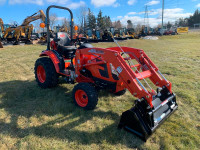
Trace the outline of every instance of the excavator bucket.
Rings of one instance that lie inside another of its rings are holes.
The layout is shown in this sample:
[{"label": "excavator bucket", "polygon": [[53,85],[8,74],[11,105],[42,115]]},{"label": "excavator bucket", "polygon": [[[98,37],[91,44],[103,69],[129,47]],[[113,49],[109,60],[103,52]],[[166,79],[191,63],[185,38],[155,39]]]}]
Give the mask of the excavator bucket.
[{"label": "excavator bucket", "polygon": [[151,134],[178,108],[178,106],[176,102],[176,97],[174,94],[170,94],[170,93],[166,87],[163,87],[154,98],[152,102],[153,106],[153,108],[151,108],[148,104],[145,99],[139,99],[135,101],[135,106],[128,110],[122,113],[121,119],[119,124],[118,126],[119,128],[123,128],[128,131],[135,134],[143,140],[146,141]]},{"label": "excavator bucket", "polygon": [[3,46],[0,40],[0,48],[3,48]]}]

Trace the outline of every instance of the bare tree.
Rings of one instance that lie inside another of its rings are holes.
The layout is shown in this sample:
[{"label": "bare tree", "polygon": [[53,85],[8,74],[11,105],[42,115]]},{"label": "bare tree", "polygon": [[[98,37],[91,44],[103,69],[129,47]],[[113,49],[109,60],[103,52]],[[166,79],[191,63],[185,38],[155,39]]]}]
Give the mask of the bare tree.
[{"label": "bare tree", "polygon": [[119,28],[117,29],[122,28],[122,25],[120,20],[113,22],[112,24],[114,28]]},{"label": "bare tree", "polygon": [[53,26],[56,24],[57,20],[57,15],[54,13],[50,15],[50,28],[53,29]]},{"label": "bare tree", "polygon": [[13,26],[18,26],[19,25],[17,21],[11,20],[10,19],[10,24]]},{"label": "bare tree", "polygon": [[80,31],[83,32],[84,30],[85,27],[86,29],[86,20],[88,12],[87,8],[85,6],[81,6],[77,12],[76,15],[78,19]]},{"label": "bare tree", "polygon": [[139,33],[141,31],[142,27],[141,23],[138,23],[136,27],[136,33]]},{"label": "bare tree", "polygon": [[62,25],[61,23],[63,29],[65,32],[69,32],[70,30],[70,22],[66,19],[68,18],[64,18],[62,21]]},{"label": "bare tree", "polygon": [[34,28],[36,33],[39,33],[43,31],[41,30],[43,30],[40,26],[41,21],[40,20],[36,20],[33,24],[34,24]]}]

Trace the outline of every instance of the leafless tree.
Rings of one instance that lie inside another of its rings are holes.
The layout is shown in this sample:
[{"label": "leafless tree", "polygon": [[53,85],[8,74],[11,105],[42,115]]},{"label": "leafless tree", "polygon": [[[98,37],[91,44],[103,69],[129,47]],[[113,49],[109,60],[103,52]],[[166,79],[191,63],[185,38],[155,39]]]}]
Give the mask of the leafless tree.
[{"label": "leafless tree", "polygon": [[62,26],[65,27],[70,28],[70,24],[67,18],[64,18],[62,21]]},{"label": "leafless tree", "polygon": [[39,20],[37,20],[33,23],[35,32],[38,33],[42,32],[42,30],[43,30],[40,26],[41,21]]},{"label": "leafless tree", "polygon": [[113,22],[112,25],[114,28],[119,28],[117,29],[122,28],[122,25],[120,20]]},{"label": "leafless tree", "polygon": [[61,25],[63,29],[65,32],[69,32],[70,30],[70,22],[66,19],[68,18],[64,18],[62,21],[62,24]]},{"label": "leafless tree", "polygon": [[86,20],[88,12],[88,10],[85,6],[81,6],[77,12],[76,15],[78,19],[79,25],[79,29],[82,33],[84,30],[85,27],[86,29]]},{"label": "leafless tree", "polygon": [[142,27],[142,25],[143,24],[139,23],[136,25],[136,29],[135,29],[137,33],[141,31]]},{"label": "leafless tree", "polygon": [[57,20],[57,15],[54,13],[50,15],[50,28],[53,29],[53,26],[56,24]]},{"label": "leafless tree", "polygon": [[10,24],[14,26],[18,26],[19,25],[17,21],[11,20],[10,19]]}]

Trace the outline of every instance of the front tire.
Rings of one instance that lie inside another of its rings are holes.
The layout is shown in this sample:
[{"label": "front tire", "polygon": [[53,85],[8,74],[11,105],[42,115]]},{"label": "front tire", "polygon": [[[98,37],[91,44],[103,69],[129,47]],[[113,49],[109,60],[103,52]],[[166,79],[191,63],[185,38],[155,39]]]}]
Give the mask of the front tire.
[{"label": "front tire", "polygon": [[36,81],[41,88],[51,88],[57,86],[58,82],[58,75],[56,71],[53,63],[50,58],[45,57],[41,57],[43,58],[40,58],[36,61],[34,71],[35,71],[35,75]]},{"label": "front tire", "polygon": [[96,107],[98,100],[98,95],[96,90],[94,86],[93,86],[88,83],[78,83],[74,88],[72,94],[73,94],[73,98],[75,105],[83,108],[87,110],[92,110]]}]

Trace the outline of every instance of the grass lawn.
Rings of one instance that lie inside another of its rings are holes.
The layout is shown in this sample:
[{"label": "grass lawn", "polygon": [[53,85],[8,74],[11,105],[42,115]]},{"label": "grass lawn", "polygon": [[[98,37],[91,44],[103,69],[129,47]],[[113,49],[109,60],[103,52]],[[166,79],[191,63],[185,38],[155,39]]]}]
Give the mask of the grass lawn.
[{"label": "grass lawn", "polygon": [[[51,89],[42,89],[37,86],[34,77],[34,64],[40,53],[47,47],[38,45],[24,46],[10,46],[0,49],[0,149],[87,149],[85,150],[94,149],[153,149],[200,149],[200,41],[200,33],[190,33],[188,34],[173,36],[165,36],[156,41],[146,40],[129,40],[124,42],[120,42],[120,46],[126,46],[140,48],[144,50],[168,80],[172,82],[174,92],[177,96],[177,101],[179,105],[179,109],[150,137],[146,143],[140,140],[138,137],[123,130],[118,130],[117,127],[121,113],[132,107],[135,99],[128,91],[124,96],[115,97],[111,94],[104,92],[100,92],[99,97],[99,102],[96,109],[92,111],[86,111],[77,107],[73,103],[71,93],[74,85],[66,85],[62,79],[58,87]],[[116,45],[113,43],[99,43],[93,45],[105,48]]]}]

